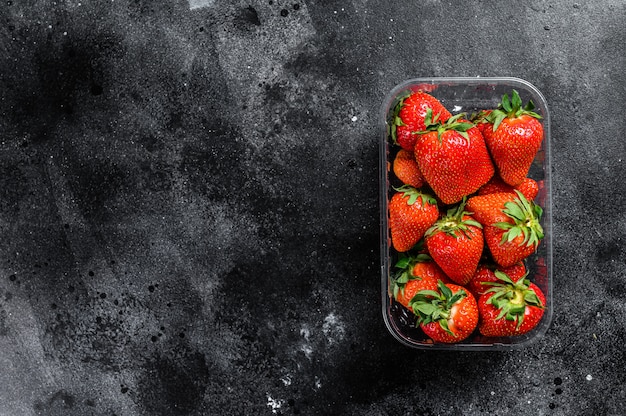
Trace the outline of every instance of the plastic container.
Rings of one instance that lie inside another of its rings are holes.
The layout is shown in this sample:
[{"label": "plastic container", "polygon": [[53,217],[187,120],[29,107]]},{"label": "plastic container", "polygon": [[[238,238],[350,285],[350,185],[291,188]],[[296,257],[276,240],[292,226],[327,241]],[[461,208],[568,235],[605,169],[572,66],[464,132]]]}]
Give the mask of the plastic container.
[{"label": "plastic container", "polygon": [[[384,321],[391,334],[400,342],[410,347],[421,349],[460,350],[506,350],[522,347],[544,336],[551,322],[553,312],[552,275],[552,224],[550,138],[550,118],[545,98],[535,87],[526,81],[516,78],[422,78],[410,79],[395,87],[384,99],[380,117],[380,175],[382,308]],[[480,110],[496,108],[505,93],[510,95],[513,89],[517,90],[525,104],[531,99],[535,105],[535,111],[543,117],[544,139],[528,175],[539,183],[539,192],[535,200],[543,209],[541,224],[544,230],[544,239],[540,242],[537,252],[525,260],[529,279],[540,287],[546,297],[546,307],[543,318],[536,328],[526,334],[520,336],[496,338],[481,336],[477,329],[467,340],[453,344],[434,343],[415,324],[415,316],[394,300],[389,291],[390,276],[397,256],[390,244],[390,235],[388,223],[388,203],[393,191],[394,179],[390,166],[399,147],[392,143],[389,133],[391,114],[398,101],[408,92],[421,89],[437,98],[454,115],[463,111],[469,115]]]}]

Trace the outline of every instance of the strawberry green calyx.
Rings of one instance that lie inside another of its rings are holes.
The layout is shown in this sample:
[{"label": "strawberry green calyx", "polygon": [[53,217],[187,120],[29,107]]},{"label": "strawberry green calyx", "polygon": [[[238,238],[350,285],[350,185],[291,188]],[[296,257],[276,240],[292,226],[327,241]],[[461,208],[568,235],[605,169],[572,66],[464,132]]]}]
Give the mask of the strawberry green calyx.
[{"label": "strawberry green calyx", "polygon": [[496,269],[495,274],[498,279],[498,282],[483,282],[482,284],[492,286],[484,294],[492,294],[487,302],[500,311],[495,320],[498,320],[503,318],[510,321],[516,321],[516,328],[519,329],[523,322],[527,305],[543,309],[545,306],[535,292],[531,289],[529,280],[525,278],[515,282],[506,274]]},{"label": "strawberry green calyx", "polygon": [[458,121],[465,116],[465,113],[461,113],[449,118],[445,123],[440,123],[438,114],[433,117],[432,109],[429,108],[426,113],[425,118],[425,123],[426,129],[418,132],[413,132],[416,134],[426,134],[435,131],[440,142],[441,142],[441,136],[445,131],[452,130],[456,131],[467,140],[469,140],[468,130],[475,126],[474,124],[466,121]]},{"label": "strawberry green calyx", "polygon": [[477,125],[483,123],[487,123],[490,121],[488,120],[489,114],[493,111],[491,110],[482,110],[480,111],[472,114],[469,119],[474,125]]},{"label": "strawberry green calyx", "polygon": [[542,208],[538,205],[531,201],[528,201],[520,191],[515,190],[517,197],[512,201],[505,203],[503,213],[512,219],[513,223],[509,222],[498,222],[493,225],[497,227],[508,231],[503,234],[500,244],[504,244],[506,242],[510,242],[520,236],[524,237],[520,245],[532,246],[536,247],[544,236],[543,229],[540,223],[543,212]]},{"label": "strawberry green calyx", "polygon": [[436,199],[430,195],[419,191],[419,190],[409,185],[404,185],[397,188],[394,187],[395,191],[402,192],[404,197],[408,197],[407,205],[414,205],[418,198],[422,198],[422,205],[430,204],[431,205],[436,205],[437,203]]},{"label": "strawberry green calyx", "polygon": [[392,115],[392,119],[390,125],[390,134],[394,144],[398,145],[397,136],[397,127],[406,125],[402,120],[399,115],[400,112],[404,104],[405,99],[409,97],[411,93],[407,93],[402,96],[394,108]]},{"label": "strawberry green calyx", "polygon": [[462,289],[454,293],[440,279],[438,282],[438,291],[430,290],[423,290],[418,292],[411,300],[409,304],[414,313],[417,317],[417,323],[425,325],[436,321],[447,333],[456,336],[449,328],[448,323],[454,305],[468,295],[466,291]]},{"label": "strawberry green calyx", "polygon": [[413,252],[421,249],[423,244],[423,240],[420,240],[413,250],[403,253],[399,253],[398,260],[394,266],[399,269],[412,269],[415,264],[432,260],[431,256],[425,253]]},{"label": "strawberry green calyx", "polygon": [[472,214],[464,210],[468,198],[464,197],[458,206],[450,208],[444,216],[442,217],[426,231],[425,236],[429,236],[438,232],[442,232],[456,238],[457,236],[457,232],[461,232],[465,234],[467,238],[471,239],[472,235],[468,232],[469,226],[476,227],[482,229],[482,225],[471,217],[468,217]]},{"label": "strawberry green calyx", "polygon": [[391,279],[391,290],[394,298],[397,298],[399,292],[404,292],[404,288],[409,281],[414,279],[418,279],[419,277],[412,274],[413,269],[417,263],[429,261],[433,259],[428,254],[422,253],[400,253],[398,260],[394,266],[397,270],[393,275]]},{"label": "strawberry green calyx", "polygon": [[516,118],[524,115],[528,115],[537,119],[543,118],[537,113],[533,111],[535,107],[533,101],[529,100],[526,106],[522,107],[522,102],[521,98],[516,90],[513,89],[510,100],[507,94],[503,95],[502,100],[497,109],[494,110],[486,116],[487,120],[493,123],[493,131],[495,132],[504,118]]}]

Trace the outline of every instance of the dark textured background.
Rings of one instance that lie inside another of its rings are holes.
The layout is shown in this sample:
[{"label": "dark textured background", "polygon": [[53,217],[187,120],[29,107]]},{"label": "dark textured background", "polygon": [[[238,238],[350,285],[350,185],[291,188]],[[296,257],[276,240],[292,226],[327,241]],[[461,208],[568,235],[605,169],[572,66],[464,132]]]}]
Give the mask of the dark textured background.
[{"label": "dark textured background", "polygon": [[[626,255],[625,48],[626,7],[623,0],[577,1],[368,1],[82,0],[1,0],[0,19],[0,415],[269,415],[273,414],[420,415],[622,415],[626,401]],[[378,178],[379,109],[386,94],[396,84],[415,76],[516,76],[530,81],[546,96],[552,117],[554,208],[554,320],[545,338],[520,351],[460,353],[408,350],[392,338],[383,324],[380,308]]]}]

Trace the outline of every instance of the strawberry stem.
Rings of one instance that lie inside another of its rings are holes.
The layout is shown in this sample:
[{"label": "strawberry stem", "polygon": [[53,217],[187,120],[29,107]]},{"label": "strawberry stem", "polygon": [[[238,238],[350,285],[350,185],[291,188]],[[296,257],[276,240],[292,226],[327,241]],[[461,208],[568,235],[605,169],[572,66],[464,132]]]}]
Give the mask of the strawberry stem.
[{"label": "strawberry stem", "polygon": [[476,227],[482,229],[482,225],[472,218],[463,218],[472,214],[464,210],[467,200],[464,196],[461,203],[455,207],[450,208],[447,212],[446,215],[441,218],[426,231],[425,235],[428,236],[432,235],[438,232],[443,232],[456,238],[457,236],[457,231],[462,232],[467,238],[471,239],[471,236],[468,232],[470,226]]}]

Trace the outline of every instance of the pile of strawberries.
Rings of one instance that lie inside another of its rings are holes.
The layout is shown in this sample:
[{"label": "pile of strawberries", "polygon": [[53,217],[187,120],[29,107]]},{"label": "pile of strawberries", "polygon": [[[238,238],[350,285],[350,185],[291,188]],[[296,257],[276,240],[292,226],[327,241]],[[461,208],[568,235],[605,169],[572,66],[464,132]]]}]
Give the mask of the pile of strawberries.
[{"label": "pile of strawberries", "polygon": [[484,110],[465,118],[465,114],[452,115],[437,98],[422,90],[412,91],[399,101],[390,120],[390,137],[394,145],[391,183],[396,183],[388,204],[389,223],[395,268],[390,280],[390,293],[396,301],[415,315],[417,324],[434,342],[455,343],[466,339],[476,330],[485,337],[515,336],[529,332],[539,323],[545,311],[546,299],[540,288],[529,280],[525,260],[535,252],[543,237],[543,230],[540,222],[543,210],[534,200],[538,194],[539,184],[528,176],[531,165],[542,144],[544,134],[540,116],[533,111],[534,105],[530,100],[524,107],[518,92],[513,90],[510,97],[505,94],[497,108]]}]

